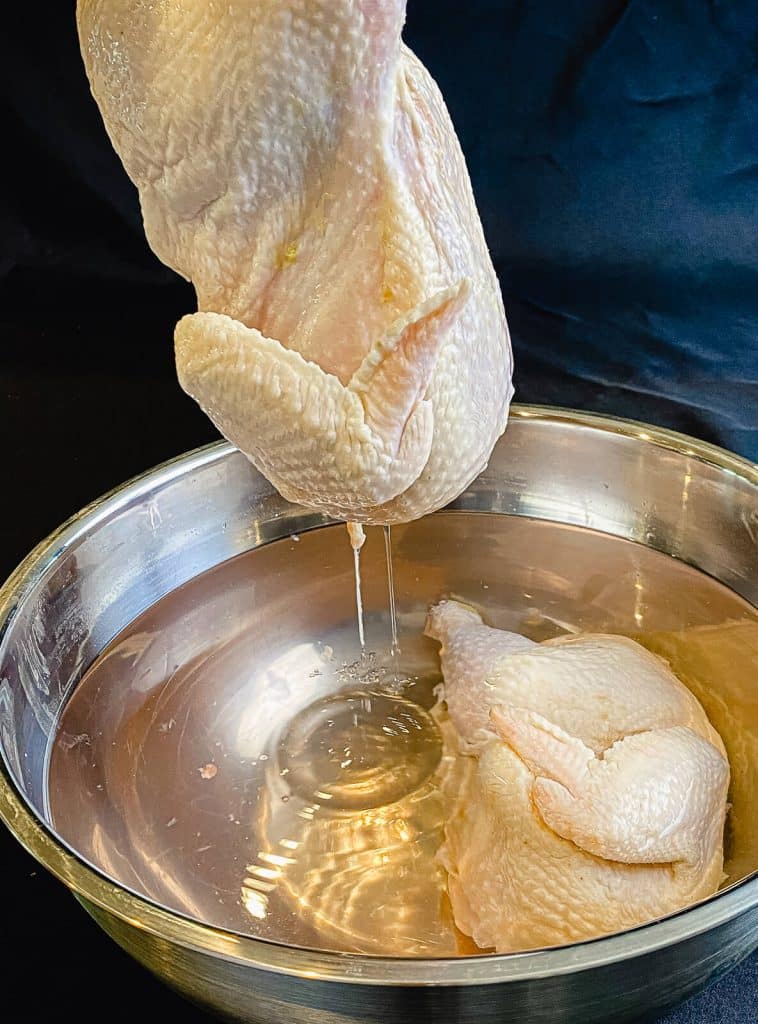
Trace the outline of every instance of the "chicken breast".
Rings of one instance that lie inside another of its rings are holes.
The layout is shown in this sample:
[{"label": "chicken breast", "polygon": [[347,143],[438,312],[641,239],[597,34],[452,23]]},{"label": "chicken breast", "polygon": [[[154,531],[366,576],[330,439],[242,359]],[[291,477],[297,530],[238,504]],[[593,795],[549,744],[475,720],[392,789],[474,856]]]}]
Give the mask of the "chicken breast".
[{"label": "chicken breast", "polygon": [[476,610],[450,600],[431,609],[426,633],[440,642],[445,698],[463,750],[479,754],[478,765],[448,822],[441,857],[449,873],[449,888],[456,924],[480,946],[507,952],[575,941],[628,928],[672,912],[715,892],[723,878],[723,836],[730,771],[722,743],[695,697],[677,680],[665,662],[627,638],[612,636],[571,636],[538,644],[486,626]]},{"label": "chicken breast", "polygon": [[79,0],[77,14],[84,64],[111,139],[140,195],[146,233],[156,255],[195,284],[199,311],[178,323],[175,342],[179,380],[221,430],[287,498],[351,522],[380,523],[410,520],[449,502],[482,470],[505,425],[512,392],[510,344],[497,280],[487,251],[464,160],[442,98],[427,71],[401,42],[406,0]]}]

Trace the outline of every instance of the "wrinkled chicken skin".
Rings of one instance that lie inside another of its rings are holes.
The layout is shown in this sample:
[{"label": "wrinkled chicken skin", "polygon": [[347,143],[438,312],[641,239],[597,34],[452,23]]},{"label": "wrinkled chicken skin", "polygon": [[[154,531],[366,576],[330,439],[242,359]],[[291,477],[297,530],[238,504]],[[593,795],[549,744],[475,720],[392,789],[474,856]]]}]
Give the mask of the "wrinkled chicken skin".
[{"label": "wrinkled chicken skin", "polygon": [[157,256],[195,284],[200,311],[181,320],[175,336],[178,377],[225,436],[244,452],[286,498],[346,520],[375,524],[409,520],[441,506],[460,493],[484,466],[505,425],[512,391],[510,345],[498,284],[489,258],[461,151],[440,94],[425,68],[400,41],[406,0],[79,0],[77,12],[83,59],[109,135],[140,195],[146,233]]},{"label": "wrinkled chicken skin", "polygon": [[431,609],[426,633],[440,642],[445,699],[463,749],[479,754],[478,766],[448,825],[441,857],[449,873],[449,888],[456,924],[480,946],[504,952],[565,943],[627,928],[670,913],[715,892],[723,877],[723,838],[729,771],[723,745],[699,704],[661,660],[627,638],[603,635],[567,637],[536,644],[517,635],[487,627],[474,609],[450,600]]}]

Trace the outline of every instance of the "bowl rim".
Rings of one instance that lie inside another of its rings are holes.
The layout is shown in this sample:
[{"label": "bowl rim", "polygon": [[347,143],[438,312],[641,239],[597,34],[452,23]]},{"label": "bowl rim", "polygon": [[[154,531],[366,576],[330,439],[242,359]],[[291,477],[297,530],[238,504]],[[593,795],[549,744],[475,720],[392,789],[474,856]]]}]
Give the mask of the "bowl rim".
[{"label": "bowl rim", "polygon": [[[512,954],[488,954],[459,958],[404,958],[323,951],[281,944],[216,928],[165,908],[117,884],[58,840],[20,795],[0,757],[0,818],[28,853],[68,887],[90,911],[102,912],[133,928],[192,951],[256,969],[311,980],[383,986],[466,986],[521,981],[580,972],[647,954],[689,939],[726,923],[758,906],[758,871],[705,900],[665,918],[618,933],[568,945]],[[22,599],[53,567],[67,549],[96,524],[150,488],[228,457],[236,450],[228,442],[218,441],[168,460],[122,484],[76,513],[34,548],[0,588],[0,644]],[[631,420],[564,408],[514,404],[511,417],[558,423],[627,437],[686,455],[737,476],[758,488],[758,464],[720,448],[674,431]]]}]

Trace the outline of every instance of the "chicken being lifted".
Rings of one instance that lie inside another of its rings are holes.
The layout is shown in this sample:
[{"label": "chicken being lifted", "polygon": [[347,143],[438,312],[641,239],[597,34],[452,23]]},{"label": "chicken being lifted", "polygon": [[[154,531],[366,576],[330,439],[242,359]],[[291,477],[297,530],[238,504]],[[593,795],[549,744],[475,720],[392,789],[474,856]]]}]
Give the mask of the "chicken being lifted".
[{"label": "chicken being lifted", "polygon": [[244,452],[285,497],[343,519],[372,524],[410,520],[448,503],[483,469],[505,425],[511,394],[511,350],[500,293],[485,243],[463,157],[441,96],[426,69],[400,41],[406,0],[79,0],[77,16],[86,69],[109,135],[140,195],[146,233],[157,256],[195,284],[200,311],[181,320],[174,335],[179,380],[228,439]]},{"label": "chicken being lifted", "polygon": [[538,644],[517,635],[486,627],[477,611],[456,601],[445,601],[430,610],[426,633],[440,642],[445,700],[464,749],[480,755],[465,798],[457,793],[455,815],[447,824],[442,859],[449,873],[449,890],[457,926],[480,946],[506,952],[567,943],[628,928],[672,912],[715,892],[722,880],[724,827],[729,771],[724,746],[695,697],[677,680],[665,662],[627,638],[603,635],[568,636]]}]

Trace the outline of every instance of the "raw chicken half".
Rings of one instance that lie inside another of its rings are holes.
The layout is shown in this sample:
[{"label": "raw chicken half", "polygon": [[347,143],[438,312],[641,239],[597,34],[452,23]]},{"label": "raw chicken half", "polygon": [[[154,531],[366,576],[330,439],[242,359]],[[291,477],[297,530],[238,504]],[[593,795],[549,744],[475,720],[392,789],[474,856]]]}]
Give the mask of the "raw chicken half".
[{"label": "raw chicken half", "polygon": [[156,255],[195,284],[199,310],[178,323],[175,338],[178,377],[225,436],[244,452],[285,497],[340,518],[369,524],[411,520],[448,503],[483,469],[505,425],[512,392],[510,344],[498,285],[488,253],[461,151],[442,98],[428,72],[400,40],[406,0],[78,0],[77,17],[85,67],[111,139],[140,195],[146,233]]},{"label": "raw chicken half", "polygon": [[452,600],[431,608],[426,634],[440,642],[445,699],[463,749],[479,755],[477,770],[470,775],[466,795],[456,794],[456,809],[448,822],[441,857],[449,873],[449,890],[457,926],[481,947],[504,952],[557,945],[625,929],[668,914],[715,892],[723,878],[723,835],[730,772],[723,745],[696,698],[678,681],[665,662],[628,638],[603,635],[571,636],[536,644],[520,636],[486,626],[476,610]]}]

